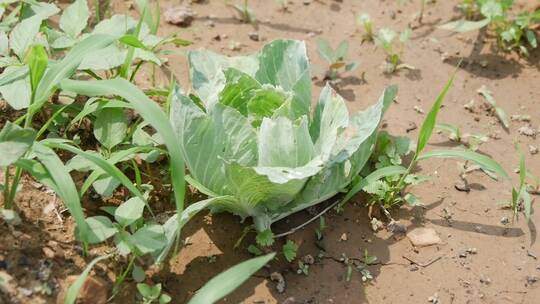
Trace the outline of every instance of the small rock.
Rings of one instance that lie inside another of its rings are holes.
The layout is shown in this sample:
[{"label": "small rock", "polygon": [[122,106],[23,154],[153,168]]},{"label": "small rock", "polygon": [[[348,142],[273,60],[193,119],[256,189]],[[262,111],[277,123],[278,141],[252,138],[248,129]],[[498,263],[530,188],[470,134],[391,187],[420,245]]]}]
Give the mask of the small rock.
[{"label": "small rock", "polygon": [[374,216],[371,221],[371,227],[374,232],[376,232],[383,227],[383,223],[376,218]]},{"label": "small rock", "polygon": [[290,297],[286,299],[281,303],[286,304],[294,304],[298,303],[294,297]]},{"label": "small rock", "polygon": [[406,132],[408,133],[412,131],[417,129],[418,128],[415,122],[409,122],[407,128],[406,127]]},{"label": "small rock", "polygon": [[429,297],[428,300],[429,303],[435,304],[439,304],[441,303],[439,299],[438,293],[433,294],[435,295]]},{"label": "small rock", "polygon": [[0,292],[11,296],[15,296],[17,293],[17,288],[16,283],[11,275],[4,271],[0,271]]},{"label": "small rock", "polygon": [[302,259],[303,263],[309,265],[313,265],[315,262],[315,260],[313,256],[309,254],[307,255],[305,255]]},{"label": "small rock", "polygon": [[348,237],[346,233],[343,233],[340,238],[340,241],[347,241],[348,239]]},{"label": "small rock", "polygon": [[532,128],[530,127],[532,126],[526,125],[528,126],[524,126],[518,129],[518,133],[525,136],[533,137],[534,139],[535,135],[536,137],[537,131]]},{"label": "small rock", "polygon": [[475,231],[481,233],[483,233],[483,228],[481,226],[477,225],[476,227],[475,225]]},{"label": "small rock", "polygon": [[535,155],[538,154],[539,150],[538,147],[531,145],[529,145],[529,151],[531,155]]},{"label": "small rock", "polygon": [[539,278],[535,276],[527,276],[526,279],[528,285],[531,285],[535,283],[539,280]]},{"label": "small rock", "polygon": [[249,38],[254,41],[259,41],[260,39],[260,37],[258,33],[256,32],[252,32],[250,33],[249,34]]},{"label": "small rock", "polygon": [[393,233],[406,233],[407,231],[407,226],[406,226],[398,221],[392,220],[387,226],[387,230]]},{"label": "small rock", "polygon": [[[79,292],[78,299],[77,303],[82,304],[106,304],[108,297],[108,286],[111,285],[104,282],[104,281],[96,277],[90,276],[85,281]],[[56,303],[58,304],[63,303],[66,295],[67,290],[75,281],[79,276],[75,275],[71,275],[65,280],[63,288],[58,295]]]},{"label": "small rock", "polygon": [[462,180],[458,180],[454,185],[455,189],[459,191],[466,192],[470,192],[471,190],[471,189],[468,184],[465,180],[461,179]]},{"label": "small rock", "polygon": [[42,250],[44,254],[47,258],[52,259],[55,257],[55,253],[51,248],[47,247],[43,247]]},{"label": "small rock", "polygon": [[477,249],[475,248],[469,248],[465,250],[467,251],[466,252],[470,254],[477,254]]},{"label": "small rock", "polygon": [[206,22],[204,23],[209,27],[215,27],[215,25],[214,21],[210,20],[209,20]]},{"label": "small rock", "polygon": [[488,64],[487,60],[484,60],[480,61],[480,64],[482,68],[486,68],[488,65]]},{"label": "small rock", "polygon": [[190,25],[194,19],[195,15],[196,15],[192,9],[186,6],[174,6],[176,7],[171,7],[165,10],[164,17],[165,21],[171,24],[186,27]]},{"label": "small rock", "polygon": [[502,217],[500,221],[501,224],[506,225],[510,222],[508,217],[504,216],[506,217]]},{"label": "small rock", "polygon": [[434,229],[430,228],[417,228],[407,233],[407,236],[411,242],[415,247],[422,247],[440,244],[441,240],[437,233]]},{"label": "small rock", "polygon": [[423,109],[418,106],[414,106],[413,108],[416,112],[420,114],[424,114],[425,112]]},{"label": "small rock", "polygon": [[285,280],[282,274],[278,272],[273,272],[270,276],[271,281],[277,282],[276,283],[276,290],[280,293],[284,293],[285,291],[286,285]]},{"label": "small rock", "polygon": [[481,281],[479,282],[486,285],[490,285],[491,283],[491,279],[482,275],[481,276],[479,281]]}]

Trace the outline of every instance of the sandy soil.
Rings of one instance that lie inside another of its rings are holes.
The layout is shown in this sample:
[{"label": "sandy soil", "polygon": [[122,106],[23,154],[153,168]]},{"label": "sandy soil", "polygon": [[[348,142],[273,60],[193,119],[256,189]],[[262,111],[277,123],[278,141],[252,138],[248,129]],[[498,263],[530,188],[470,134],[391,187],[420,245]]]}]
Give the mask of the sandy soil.
[{"label": "sandy soil", "polygon": [[[406,132],[411,124],[420,125],[424,115],[415,110],[414,106],[427,111],[459,61],[464,59],[438,120],[460,126],[464,131],[488,134],[493,138],[479,149],[496,159],[511,173],[519,164],[514,142],[524,147],[529,168],[536,175],[540,174],[540,156],[528,153],[529,145],[540,146],[539,139],[518,134],[518,129],[529,123],[514,121],[506,133],[498,120],[483,109],[484,99],[475,91],[484,84],[490,89],[498,103],[509,115],[526,114],[532,117],[530,125],[537,130],[540,126],[538,51],[528,61],[511,54],[493,52],[491,39],[474,33],[455,35],[436,29],[434,25],[459,17],[459,11],[454,8],[458,1],[438,1],[427,6],[423,25],[419,26],[413,19],[419,8],[419,1],[291,1],[288,12],[280,11],[276,1],[250,1],[258,21],[257,26],[241,23],[233,18],[234,12],[221,1],[190,5],[198,15],[190,27],[181,28],[163,23],[161,34],[179,33],[181,37],[194,41],[194,48],[206,48],[229,54],[236,54],[255,51],[266,41],[279,38],[303,39],[307,42],[312,65],[325,66],[316,53],[316,37],[324,37],[335,45],[345,38],[351,42],[350,59],[359,63],[359,69],[345,76],[338,88],[352,110],[359,110],[376,101],[383,88],[396,83],[400,89],[397,101],[386,116],[386,128],[393,134],[415,137],[418,130]],[[429,160],[419,164],[418,171],[435,177],[412,191],[426,204],[425,208],[404,208],[392,210],[392,215],[410,230],[416,227],[433,227],[442,238],[442,244],[424,248],[414,248],[406,237],[383,230],[374,233],[370,226],[364,198],[358,197],[339,215],[332,211],[327,217],[328,227],[321,242],[316,242],[314,223],[288,237],[300,245],[299,256],[311,255],[316,258],[307,275],[296,274],[297,265],[279,260],[260,272],[221,303],[428,303],[428,297],[438,298],[441,303],[540,303],[540,282],[533,282],[540,274],[540,246],[537,241],[535,223],[540,223],[540,215],[534,212],[530,225],[523,219],[503,226],[500,219],[510,216],[509,210],[501,210],[499,203],[510,198],[511,183],[507,181],[495,181],[480,173],[473,173],[467,177],[472,189],[469,193],[457,191],[453,186],[458,179],[457,160]],[[19,303],[55,303],[58,288],[68,275],[80,273],[86,263],[72,238],[72,222],[55,198],[27,181],[17,199],[25,224],[14,230],[0,224],[0,267],[10,273],[21,287],[29,289],[39,282],[48,282],[53,291],[50,296],[35,292],[26,297],[21,289]],[[234,245],[241,236],[244,226],[233,215],[202,215],[194,219],[182,232],[189,238],[188,245],[161,272],[156,272],[150,280],[164,284],[164,291],[172,295],[174,303],[183,303],[210,278],[227,268],[250,257],[245,248],[254,240],[251,234],[235,250]],[[362,11],[371,15],[377,28],[384,27],[401,30],[409,24],[416,27],[403,55],[404,62],[418,69],[387,76],[382,73],[383,52],[369,43],[360,44],[361,36],[354,17]],[[350,282],[346,280],[347,267],[338,260],[343,256],[361,258],[365,250],[378,258],[378,263],[368,267],[374,279],[364,284],[359,273],[353,272]],[[170,67],[184,88],[189,88],[185,48],[170,56]],[[274,225],[274,232],[286,231],[310,218],[309,212],[302,212]],[[119,264],[112,261],[97,268],[96,274],[109,281]],[[113,303],[134,303],[133,282],[128,282],[123,293]],[[284,276],[286,283],[285,293],[279,293],[269,276],[276,270]],[[429,148],[455,145],[442,135],[434,134]],[[128,9],[125,1],[115,1],[114,12],[124,12]],[[476,109],[473,114],[462,106],[475,99]],[[163,11],[180,1],[161,1]],[[51,273],[46,280],[39,280],[44,268]],[[257,32],[261,41],[250,40],[250,34]],[[231,51],[231,44],[240,44],[240,50]],[[11,303],[16,299],[0,298],[0,302]],[[319,81],[314,93],[318,94],[323,82]],[[107,248],[96,248],[91,253],[98,253]],[[324,248],[326,258],[317,258]],[[517,183],[518,175],[513,173],[512,182]],[[536,2],[530,1],[524,5],[530,8]],[[363,71],[367,82],[359,80]],[[53,250],[53,258],[44,246]]]}]

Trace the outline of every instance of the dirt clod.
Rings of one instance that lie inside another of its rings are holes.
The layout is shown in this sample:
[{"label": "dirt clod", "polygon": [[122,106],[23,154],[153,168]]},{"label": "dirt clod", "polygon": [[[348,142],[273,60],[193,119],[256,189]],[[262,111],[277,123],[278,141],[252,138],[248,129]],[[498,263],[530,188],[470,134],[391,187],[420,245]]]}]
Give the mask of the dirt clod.
[{"label": "dirt clod", "polygon": [[176,25],[184,27],[190,26],[196,14],[192,9],[186,6],[174,6],[176,7],[171,7],[165,10],[164,14],[164,18],[166,22]]},{"label": "dirt clod", "polygon": [[285,292],[286,284],[285,280],[282,274],[278,272],[274,272],[270,275],[270,279],[274,282],[276,282],[276,289],[279,293],[283,293]]},{"label": "dirt clod", "polygon": [[407,236],[411,242],[415,247],[424,247],[439,244],[441,243],[441,240],[437,233],[434,229],[430,228],[416,228],[408,233],[407,232]]}]

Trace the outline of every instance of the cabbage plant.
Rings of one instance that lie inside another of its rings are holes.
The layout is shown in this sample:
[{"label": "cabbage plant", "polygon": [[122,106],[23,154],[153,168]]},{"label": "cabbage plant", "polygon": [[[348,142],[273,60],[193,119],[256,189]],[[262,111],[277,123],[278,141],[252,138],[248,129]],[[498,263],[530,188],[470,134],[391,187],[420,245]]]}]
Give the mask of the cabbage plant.
[{"label": "cabbage plant", "polygon": [[245,56],[228,57],[206,50],[196,50],[188,54],[193,93],[185,94],[179,89],[174,90],[171,100],[170,117],[181,146],[189,173],[186,178],[190,184],[213,199],[209,207],[213,212],[226,211],[231,212],[243,218],[252,217],[256,228],[260,232],[270,229],[271,224],[291,214],[322,202],[345,190],[364,166],[374,148],[378,127],[386,109],[395,97],[397,90],[396,86],[387,87],[378,102],[363,111],[350,115],[343,99],[328,85],[323,88],[313,112],[311,108],[312,89],[309,65],[304,42],[292,40],[276,40],[266,45],[257,53]]}]

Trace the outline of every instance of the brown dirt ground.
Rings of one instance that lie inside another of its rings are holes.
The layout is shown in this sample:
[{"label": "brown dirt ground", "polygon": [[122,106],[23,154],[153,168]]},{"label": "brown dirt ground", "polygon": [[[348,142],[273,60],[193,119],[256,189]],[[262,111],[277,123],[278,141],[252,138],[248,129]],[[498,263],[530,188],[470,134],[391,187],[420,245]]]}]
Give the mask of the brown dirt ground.
[{"label": "brown dirt ground", "polygon": [[[392,210],[393,216],[411,229],[418,226],[435,228],[443,240],[441,245],[415,249],[407,238],[383,230],[373,234],[362,197],[357,197],[340,215],[332,211],[327,217],[328,228],[322,243],[316,244],[314,231],[318,226],[316,222],[289,236],[300,245],[299,257],[309,254],[316,257],[322,246],[330,257],[362,257],[364,250],[377,257],[380,263],[369,267],[374,279],[363,284],[359,273],[354,272],[350,281],[346,281],[346,266],[332,259],[317,259],[307,276],[296,274],[296,265],[279,260],[259,272],[221,303],[283,303],[292,297],[299,303],[428,303],[428,298],[437,294],[441,303],[540,303],[540,282],[529,284],[526,277],[540,277],[540,248],[533,223],[540,223],[540,213],[533,213],[531,225],[523,219],[505,226],[500,223],[502,217],[510,215],[508,210],[502,210],[497,203],[510,199],[510,182],[495,181],[479,173],[473,173],[467,178],[473,189],[468,193],[456,191],[453,186],[458,178],[457,160],[429,160],[420,163],[418,171],[435,177],[429,182],[415,187],[414,192],[426,203],[426,208],[404,208]],[[359,63],[359,70],[345,76],[339,87],[351,110],[363,109],[377,99],[384,87],[396,83],[400,89],[397,103],[392,106],[385,119],[387,128],[394,135],[404,135],[410,123],[420,124],[424,116],[413,109],[415,105],[427,111],[461,58],[463,63],[437,121],[459,125],[465,132],[479,132],[498,137],[481,146],[480,151],[494,157],[511,173],[518,165],[518,156],[514,149],[516,142],[528,150],[529,145],[540,146],[538,139],[518,134],[517,130],[528,123],[512,121],[509,132],[505,132],[498,121],[479,107],[484,101],[475,91],[484,84],[491,90],[498,103],[509,115],[526,114],[532,117],[530,125],[537,129],[540,125],[538,51],[527,61],[514,55],[492,51],[490,37],[477,37],[477,33],[455,35],[435,29],[434,25],[459,17],[455,1],[438,1],[427,6],[423,25],[415,29],[403,55],[404,62],[418,68],[414,71],[402,71],[391,76],[383,76],[381,68],[385,54],[369,43],[360,44],[361,36],[355,23],[355,16],[361,12],[370,13],[377,28],[388,27],[397,30],[416,24],[413,19],[420,1],[306,1],[290,1],[289,12],[279,11],[276,1],[250,1],[258,21],[258,26],[240,23],[231,16],[235,13],[220,0],[191,5],[198,16],[190,27],[181,28],[163,23],[162,34],[179,33],[181,37],[194,41],[194,48],[206,48],[230,54],[256,51],[266,41],[279,38],[305,39],[313,65],[324,66],[316,52],[316,37],[325,37],[335,45],[345,38],[351,42],[350,59]],[[57,288],[69,275],[80,273],[86,263],[72,237],[73,223],[54,197],[27,180],[17,200],[25,224],[14,229],[0,224],[0,267],[14,277],[19,287],[17,299],[0,298],[0,303],[55,303]],[[250,257],[245,249],[253,238],[244,240],[239,248],[233,248],[245,227],[233,215],[198,215],[184,230],[184,236],[189,238],[188,245],[163,270],[152,277],[154,283],[162,283],[166,292],[172,295],[174,303],[184,303],[208,280],[223,270]],[[170,56],[170,67],[184,88],[189,88],[187,65],[183,50]],[[286,231],[310,218],[309,212],[301,212],[275,225],[274,232]],[[96,268],[95,273],[111,283],[118,264],[111,261]],[[128,282],[123,292],[112,302],[119,303],[135,303],[134,283]],[[282,273],[286,281],[285,294],[278,293],[268,274],[275,271]],[[23,293],[45,281],[53,290],[51,297],[37,292],[27,296]],[[532,173],[540,174],[540,155],[525,154]],[[454,145],[442,135],[434,134],[429,148]],[[114,1],[114,12],[126,12],[128,1]],[[476,101],[477,111],[471,114],[462,106],[472,99]],[[438,259],[427,267],[414,266],[404,256],[421,264]],[[162,1],[162,11],[182,1]],[[251,41],[248,35],[257,31],[262,41]],[[477,253],[459,257],[468,248],[476,248]],[[241,43],[241,51],[231,51],[230,44]],[[51,258],[45,255],[44,245],[56,254]],[[360,82],[360,72],[365,72],[367,83]],[[97,254],[108,248],[95,248],[90,253]],[[520,1],[528,8],[536,1]],[[418,129],[407,134],[414,138]],[[348,241],[339,240],[345,232]],[[511,181],[518,183],[515,173]]]}]

